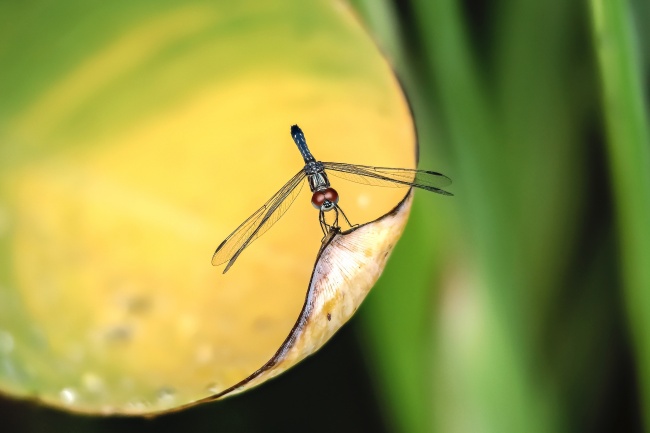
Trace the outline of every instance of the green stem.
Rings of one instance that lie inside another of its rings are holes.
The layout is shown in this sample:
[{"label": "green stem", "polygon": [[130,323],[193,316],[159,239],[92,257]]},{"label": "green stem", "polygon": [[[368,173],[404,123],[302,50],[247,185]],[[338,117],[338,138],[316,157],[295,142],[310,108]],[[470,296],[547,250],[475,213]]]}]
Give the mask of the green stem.
[{"label": "green stem", "polygon": [[[465,420],[441,412],[440,431],[448,431],[451,423],[461,432],[471,425],[480,425],[483,432],[538,432],[557,431],[546,391],[535,382],[531,373],[534,353],[526,336],[525,298],[526,276],[521,274],[521,258],[517,233],[511,229],[516,216],[511,210],[509,198],[513,193],[503,159],[504,149],[501,125],[494,112],[495,98],[487,91],[477,60],[472,51],[458,0],[413,0],[414,7],[432,77],[437,81],[441,107],[458,162],[457,199],[462,208],[468,242],[475,255],[463,267],[463,275],[473,275],[463,281],[464,287],[449,289],[463,292],[468,299],[467,308],[476,308],[468,322],[474,338],[467,338],[467,350],[449,349],[451,358],[441,375],[443,380],[451,370],[456,380],[447,387],[448,404],[464,408]],[[477,266],[470,271],[472,260]]]},{"label": "green stem", "polygon": [[608,142],[620,240],[621,261],[629,319],[636,346],[642,396],[642,411],[645,415],[646,426],[650,428],[650,180],[650,135],[648,121],[648,108],[644,105],[642,77],[629,2],[623,0],[591,0],[593,40],[599,63],[605,116],[607,124]]}]

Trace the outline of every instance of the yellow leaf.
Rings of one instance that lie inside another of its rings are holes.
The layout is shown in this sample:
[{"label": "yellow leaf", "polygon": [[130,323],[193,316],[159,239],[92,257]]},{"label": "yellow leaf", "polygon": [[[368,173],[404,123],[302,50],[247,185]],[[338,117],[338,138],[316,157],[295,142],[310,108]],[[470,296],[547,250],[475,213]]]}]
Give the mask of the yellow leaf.
[{"label": "yellow leaf", "polygon": [[[15,91],[27,104],[3,102],[0,137],[5,144],[0,176],[0,244],[3,259],[0,274],[0,389],[10,394],[88,413],[155,413],[219,394],[250,376],[273,357],[280,347],[293,351],[257,382],[284,369],[317,348],[348,318],[379,275],[385,258],[403,227],[410,199],[399,214],[331,241],[319,256],[345,253],[345,244],[366,235],[355,276],[331,281],[349,262],[324,272],[320,261],[310,290],[314,297],[333,296],[316,316],[301,311],[323,235],[306,189],[285,216],[267,233],[247,249],[227,275],[209,263],[216,246],[304,165],[288,131],[292,123],[301,125],[316,159],[380,166],[414,167],[414,132],[409,108],[391,69],[345,5],[332,1],[184,2],[177,10],[141,3],[144,16],[126,20],[130,11],[108,6],[101,18],[111,25],[60,29],[59,39],[42,41],[43,47],[70,61],[64,74],[52,74],[43,93],[30,98],[30,80]],[[342,207],[355,224],[372,221],[391,211],[404,198],[405,189],[377,188],[335,181]],[[321,328],[304,328],[300,341],[290,347],[284,343],[298,317],[319,320]],[[339,297],[353,295],[359,298],[342,302]],[[333,319],[323,323],[325,309]]]}]

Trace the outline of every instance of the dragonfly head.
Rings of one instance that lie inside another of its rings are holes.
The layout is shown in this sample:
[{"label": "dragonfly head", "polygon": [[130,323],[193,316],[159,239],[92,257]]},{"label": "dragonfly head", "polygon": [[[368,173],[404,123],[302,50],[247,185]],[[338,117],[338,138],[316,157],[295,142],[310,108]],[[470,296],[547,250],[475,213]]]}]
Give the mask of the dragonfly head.
[{"label": "dragonfly head", "polygon": [[325,189],[314,191],[311,202],[314,207],[322,211],[330,211],[335,207],[339,200],[339,196],[336,190],[330,187]]}]

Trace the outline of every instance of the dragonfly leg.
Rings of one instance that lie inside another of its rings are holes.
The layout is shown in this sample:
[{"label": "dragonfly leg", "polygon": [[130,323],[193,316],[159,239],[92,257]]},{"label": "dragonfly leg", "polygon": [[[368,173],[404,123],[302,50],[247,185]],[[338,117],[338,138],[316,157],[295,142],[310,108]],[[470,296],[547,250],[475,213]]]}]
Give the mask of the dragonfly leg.
[{"label": "dragonfly leg", "polygon": [[[354,225],[350,222],[348,218],[340,206],[336,205],[336,206],[335,210],[340,211],[348,225],[351,227],[349,228],[353,228],[359,225],[355,224]],[[337,213],[337,218],[338,216],[338,212]]]},{"label": "dragonfly leg", "polygon": [[[339,212],[340,208],[339,209],[336,205],[331,209],[335,211],[334,212],[334,219],[332,223],[328,223],[326,217],[326,213],[322,209],[319,213],[319,222],[322,230],[324,234],[324,238],[333,230],[340,229],[339,222]],[[345,217],[345,218],[347,222],[347,217]]]},{"label": "dragonfly leg", "polygon": [[339,217],[338,206],[334,205],[333,211],[334,209],[335,213],[335,216],[333,224],[330,226],[333,228],[338,228],[339,226],[339,222],[338,224]]},{"label": "dragonfly leg", "polygon": [[325,238],[325,236],[327,236],[329,229],[330,226],[326,223],[325,219],[325,215],[323,211],[321,210],[319,213],[319,222]]},{"label": "dragonfly leg", "polygon": [[321,210],[319,213],[319,222],[325,237],[333,229],[340,229],[339,220],[339,215],[342,215],[344,219],[350,228],[358,227],[358,224],[352,224],[345,213],[340,206],[335,203],[333,209],[335,214],[333,224],[328,224],[326,220],[325,212]]}]

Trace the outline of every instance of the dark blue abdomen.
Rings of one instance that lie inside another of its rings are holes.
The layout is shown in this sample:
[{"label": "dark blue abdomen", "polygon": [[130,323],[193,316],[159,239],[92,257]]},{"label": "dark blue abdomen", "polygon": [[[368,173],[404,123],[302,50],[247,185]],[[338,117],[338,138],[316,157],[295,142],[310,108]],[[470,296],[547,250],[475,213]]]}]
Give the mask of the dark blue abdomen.
[{"label": "dark blue abdomen", "polygon": [[306,164],[307,163],[315,161],[314,157],[311,154],[307,146],[306,140],[304,135],[302,131],[297,124],[291,127],[291,133],[292,137],[298,148]]}]

